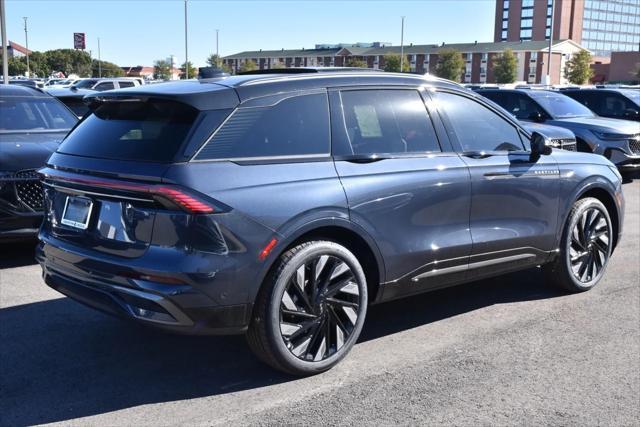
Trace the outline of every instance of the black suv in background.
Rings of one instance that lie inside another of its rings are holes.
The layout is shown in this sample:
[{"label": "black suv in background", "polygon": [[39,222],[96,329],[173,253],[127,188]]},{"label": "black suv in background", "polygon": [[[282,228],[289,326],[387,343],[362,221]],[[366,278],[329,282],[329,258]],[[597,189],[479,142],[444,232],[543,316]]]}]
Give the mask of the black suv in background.
[{"label": "black suv in background", "polygon": [[303,74],[251,75],[145,86],[89,95],[91,113],[71,132],[43,169],[46,213],[36,254],[48,286],[99,310],[167,330],[192,334],[246,333],[251,347],[264,362],[293,374],[314,374],[330,368],[344,358],[359,337],[369,305],[543,264],[547,280],[573,292],[589,290],[600,281],[621,232],[624,205],[619,171],[604,157],[550,148],[540,134],[527,132],[513,117],[478,95],[451,82],[405,74],[353,71],[313,72],[307,69]]},{"label": "black suv in background", "polygon": [[590,109],[599,116],[617,119],[640,121],[640,90],[634,89],[569,89],[561,91],[561,93],[570,97],[584,105]]},{"label": "black suv in background", "polygon": [[43,199],[42,188],[36,171],[44,165],[47,159],[57,148],[59,143],[77,122],[77,117],[60,102],[39,89],[18,85],[0,85],[0,241],[19,239],[29,237],[34,238],[42,220]]}]

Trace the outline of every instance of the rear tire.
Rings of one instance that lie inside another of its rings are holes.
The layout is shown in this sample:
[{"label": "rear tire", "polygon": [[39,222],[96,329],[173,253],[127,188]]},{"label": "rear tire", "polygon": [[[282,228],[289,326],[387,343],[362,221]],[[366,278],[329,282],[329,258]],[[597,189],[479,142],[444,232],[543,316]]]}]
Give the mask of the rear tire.
[{"label": "rear tire", "polygon": [[348,249],[334,242],[326,241],[311,241],[300,244],[283,254],[265,280],[256,300],[253,315],[247,335],[248,344],[260,359],[274,368],[287,373],[297,375],[311,375],[323,372],[333,367],[345,357],[358,339],[365,319],[368,299],[366,277],[358,260]]},{"label": "rear tire", "polygon": [[551,264],[542,267],[547,281],[571,292],[581,292],[593,288],[600,280],[604,274],[612,251],[613,231],[611,220],[606,207],[597,199],[589,197],[577,201],[572,208],[564,228],[558,256]]}]

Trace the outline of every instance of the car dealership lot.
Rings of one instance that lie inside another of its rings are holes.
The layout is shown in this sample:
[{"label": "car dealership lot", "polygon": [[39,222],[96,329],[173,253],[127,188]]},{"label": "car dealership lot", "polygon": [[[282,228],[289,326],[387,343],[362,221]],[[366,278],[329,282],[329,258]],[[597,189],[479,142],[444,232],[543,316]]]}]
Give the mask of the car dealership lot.
[{"label": "car dealership lot", "polygon": [[590,292],[569,296],[543,284],[540,272],[531,270],[398,301],[371,308],[361,337],[349,358],[327,373],[304,379],[288,377],[258,363],[241,337],[195,337],[168,335],[113,319],[68,300],[45,286],[31,256],[32,244],[0,246],[0,425],[19,425],[54,422],[83,425],[182,424],[247,424],[390,423],[503,424],[526,423],[627,425],[637,423],[640,413],[640,265],[640,178],[624,186],[627,205],[623,240],[615,252],[603,281]]}]

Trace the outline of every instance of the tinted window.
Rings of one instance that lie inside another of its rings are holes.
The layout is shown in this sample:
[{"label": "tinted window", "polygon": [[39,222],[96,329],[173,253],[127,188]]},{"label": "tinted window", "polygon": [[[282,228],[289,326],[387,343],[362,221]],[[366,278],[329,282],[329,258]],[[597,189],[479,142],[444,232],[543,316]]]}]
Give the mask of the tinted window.
[{"label": "tinted window", "polygon": [[570,97],[557,93],[546,91],[542,91],[532,90],[528,95],[532,98],[553,118],[558,119],[576,117],[593,117],[593,112],[586,107]]},{"label": "tinted window", "polygon": [[100,105],[77,127],[68,136],[57,150],[63,153],[91,157],[125,160],[159,161],[163,162],[172,160],[182,145],[198,114],[198,110],[177,102],[156,100],[152,102],[115,102]]},{"label": "tinted window", "polygon": [[0,132],[5,131],[52,131],[67,130],[73,127],[78,119],[58,101],[54,99],[46,98],[24,97],[4,97],[0,99]]},{"label": "tinted window", "polygon": [[510,123],[489,109],[477,102],[462,96],[445,93],[437,93],[438,107],[443,110],[448,119],[449,126],[462,147],[462,151],[502,151],[523,150],[524,148],[516,128]]},{"label": "tinted window", "polygon": [[80,97],[61,97],[60,100],[62,102],[75,114],[79,117],[83,117],[89,110],[88,106],[84,103]]},{"label": "tinted window", "polygon": [[114,89],[114,83],[112,82],[103,82],[101,83],[100,83],[94,87],[94,90],[100,91],[104,91]]},{"label": "tinted window", "polygon": [[416,90],[360,90],[341,92],[343,109],[347,134],[354,154],[411,153],[419,153],[441,151],[434,130],[423,100]]},{"label": "tinted window", "polygon": [[197,155],[195,159],[220,159],[285,156],[316,155],[327,155],[330,150],[329,117],[327,95],[323,93],[298,96],[285,99],[272,106],[243,108],[237,109]]},{"label": "tinted window", "polygon": [[118,84],[120,88],[134,87],[135,84],[133,82],[129,81],[119,81]]},{"label": "tinted window", "polygon": [[89,89],[99,81],[95,79],[83,79],[85,80],[80,80],[76,81],[73,85],[74,87],[79,88]]}]

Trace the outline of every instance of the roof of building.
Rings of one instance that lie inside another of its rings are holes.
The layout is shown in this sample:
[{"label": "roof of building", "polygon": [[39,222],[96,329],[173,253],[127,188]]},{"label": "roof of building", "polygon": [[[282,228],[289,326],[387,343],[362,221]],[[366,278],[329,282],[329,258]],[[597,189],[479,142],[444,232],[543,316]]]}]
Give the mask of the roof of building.
[{"label": "roof of building", "polygon": [[[494,42],[443,44],[439,45],[431,44],[415,45],[411,44],[403,47],[404,54],[435,54],[444,49],[453,49],[467,53],[482,53],[501,52],[507,49],[515,51],[540,51],[548,49],[548,41],[520,41],[516,42]],[[223,59],[236,59],[278,57],[285,58],[289,57],[318,56],[335,56],[348,55],[359,56],[384,55],[390,53],[400,54],[401,46],[369,47],[349,47],[329,49],[311,49],[256,51],[247,51],[223,57]],[[556,49],[562,44],[569,43],[577,47],[583,48],[571,40],[555,40],[551,49]]]},{"label": "roof of building", "polygon": [[32,51],[19,44],[12,41],[8,41],[8,48],[10,48],[19,52],[26,55],[28,52],[29,56],[32,52]]}]

